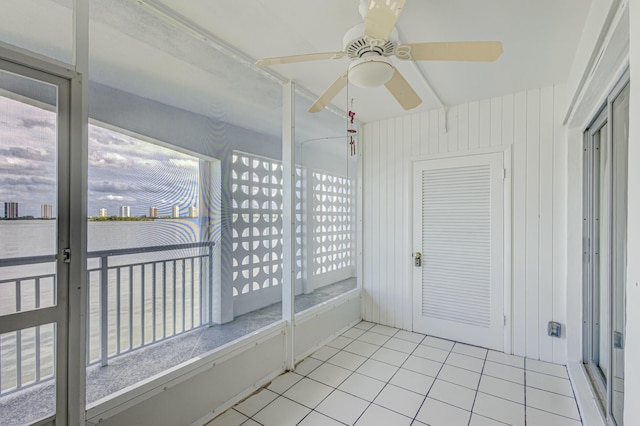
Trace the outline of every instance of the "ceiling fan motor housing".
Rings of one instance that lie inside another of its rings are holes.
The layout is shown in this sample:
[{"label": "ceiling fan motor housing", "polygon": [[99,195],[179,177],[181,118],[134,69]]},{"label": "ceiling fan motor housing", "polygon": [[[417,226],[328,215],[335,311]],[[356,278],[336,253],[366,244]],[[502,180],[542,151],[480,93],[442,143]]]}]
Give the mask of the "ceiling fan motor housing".
[{"label": "ceiling fan motor housing", "polygon": [[394,28],[388,40],[382,40],[369,37],[363,35],[365,24],[361,23],[348,30],[343,39],[344,52],[346,52],[349,59],[356,59],[361,58],[368,54],[373,53],[382,56],[392,56],[396,49],[397,43],[392,40],[397,40],[397,30]]}]

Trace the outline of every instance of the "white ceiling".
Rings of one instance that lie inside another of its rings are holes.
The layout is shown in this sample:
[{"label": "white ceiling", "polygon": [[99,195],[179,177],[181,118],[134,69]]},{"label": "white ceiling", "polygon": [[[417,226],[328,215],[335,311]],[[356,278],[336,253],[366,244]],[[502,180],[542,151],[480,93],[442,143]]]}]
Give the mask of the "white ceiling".
[{"label": "white ceiling", "polygon": [[[279,133],[281,101],[279,85],[247,65],[223,54],[131,0],[91,0],[90,78],[94,81],[195,112],[224,119],[235,124],[272,134]],[[487,40],[502,40],[505,52],[496,63],[464,63],[420,62],[418,67],[447,105],[565,82],[590,4],[588,0],[408,0],[397,25],[402,42]],[[363,21],[358,12],[359,0],[148,0],[166,7],[187,25],[196,25],[251,58],[342,50],[342,38],[347,29]],[[68,26],[71,0],[3,0],[3,12],[0,18],[0,40],[19,40],[18,44],[64,59],[70,50],[70,31]],[[368,121],[406,114],[384,88],[362,89],[349,85],[333,102],[342,110],[348,110],[348,99],[353,98],[358,119]],[[319,96],[348,65],[348,59],[276,66],[272,70]],[[396,65],[424,101],[416,110],[440,107],[411,63],[396,60]],[[323,113],[306,121],[309,128],[337,122],[333,114]],[[300,103],[310,106],[310,101],[300,98]],[[48,23],[42,17],[57,17]]]}]

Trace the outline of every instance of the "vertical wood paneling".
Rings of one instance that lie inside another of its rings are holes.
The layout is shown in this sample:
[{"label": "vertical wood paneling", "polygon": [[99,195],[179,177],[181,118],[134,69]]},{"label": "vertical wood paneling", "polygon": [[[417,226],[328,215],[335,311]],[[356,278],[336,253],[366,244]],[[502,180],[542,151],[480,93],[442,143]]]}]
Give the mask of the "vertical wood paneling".
[{"label": "vertical wood paneling", "polygon": [[429,133],[429,154],[437,154],[439,151],[439,132],[440,134],[439,125],[439,110],[431,110],[429,113],[429,126],[430,124]]},{"label": "vertical wood paneling", "polygon": [[503,146],[508,146],[513,145],[514,133],[514,95],[510,95],[504,96],[502,100],[501,139]]},{"label": "vertical wood paneling", "polygon": [[370,248],[372,255],[372,260],[374,267],[374,272],[371,277],[372,283],[372,291],[373,299],[371,317],[371,321],[376,322],[381,322],[380,309],[381,298],[380,285],[380,277],[381,273],[380,266],[380,248],[382,244],[382,229],[380,217],[380,201],[383,195],[381,182],[383,182],[380,169],[380,154],[383,144],[381,137],[382,131],[387,129],[382,127],[383,122],[378,122],[374,124],[374,131],[372,147],[373,189],[373,195],[375,203],[372,212],[373,231],[375,236],[372,242],[374,244]]},{"label": "vertical wood paneling", "polygon": [[567,318],[566,314],[567,302],[566,298],[567,288],[567,279],[566,275],[567,267],[567,203],[568,195],[567,191],[568,185],[568,149],[566,141],[566,131],[562,126],[564,106],[566,99],[566,86],[555,86],[554,91],[554,131],[553,154],[553,249],[554,256],[553,269],[553,292],[552,296],[553,314],[553,320],[563,324],[563,331],[561,339],[553,339],[553,362],[563,364],[567,363],[567,351],[566,328]]},{"label": "vertical wood paneling", "polygon": [[448,152],[448,144],[449,132],[447,131],[447,127],[448,123],[445,109],[439,109],[438,112],[438,116],[439,124],[438,128],[439,136],[439,146],[438,153],[444,153]]},{"label": "vertical wood paneling", "polygon": [[479,134],[480,130],[479,119],[479,107],[480,103],[477,101],[468,104],[468,123],[469,145],[470,150],[479,148]]},{"label": "vertical wood paneling", "polygon": [[511,337],[513,353],[563,363],[566,359],[566,339],[549,339],[546,335],[546,325],[549,320],[566,321],[565,278],[566,268],[566,204],[567,156],[559,106],[563,100],[556,88],[549,87],[453,106],[448,111],[446,133],[444,110],[426,111],[388,120],[382,120],[365,125],[364,224],[364,318],[379,323],[411,329],[412,287],[413,269],[406,252],[412,245],[412,211],[410,162],[413,158],[445,153],[463,152],[485,147],[512,147],[512,235],[511,260],[512,264]]},{"label": "vertical wood paneling", "polygon": [[[396,143],[395,149],[396,153],[395,162],[395,175],[394,179],[395,185],[395,199],[393,204],[393,208],[395,212],[394,240],[394,252],[392,253],[396,268],[395,273],[392,279],[394,282],[394,295],[403,294],[403,276],[404,262],[402,262],[404,250],[403,241],[403,233],[397,231],[403,229],[403,212],[400,207],[403,203],[403,157],[405,150],[406,140],[410,139],[410,135],[405,135],[406,129],[401,125],[401,119],[398,119],[396,127],[396,135],[395,139]],[[395,303],[395,313],[394,326],[397,327],[402,324],[402,299],[395,297],[391,297],[393,303]]]},{"label": "vertical wood paneling", "polygon": [[491,121],[490,134],[490,142],[491,146],[503,146],[502,137],[502,97],[491,98],[491,110],[490,117]]},{"label": "vertical wood paneling", "polygon": [[514,136],[513,147],[512,192],[513,213],[512,222],[512,260],[513,264],[512,273],[513,286],[512,307],[513,316],[512,321],[512,331],[513,353],[520,356],[526,356],[526,288],[527,280],[525,264],[526,258],[526,185],[527,176],[526,171],[526,155],[527,95],[525,91],[515,94],[514,115]]},{"label": "vertical wood paneling", "polygon": [[448,152],[458,152],[458,106],[454,106],[448,110],[448,130],[449,128],[448,137],[449,135],[448,144]]},{"label": "vertical wood paneling", "polygon": [[479,110],[479,146],[482,148],[488,148],[491,144],[491,133],[490,135],[491,127],[491,103],[489,99],[484,100],[480,101]]},{"label": "vertical wood paneling", "polygon": [[540,141],[540,90],[535,89],[527,92],[527,132],[526,151],[527,155],[526,164],[527,179],[526,188],[526,278],[526,332],[527,356],[536,359],[539,355],[539,336],[538,332],[539,322],[539,211]]},{"label": "vertical wood paneling", "polygon": [[541,90],[540,97],[540,136],[539,207],[539,261],[538,265],[539,285],[539,309],[538,313],[539,359],[551,362],[553,358],[553,338],[547,335],[546,327],[553,315],[553,303],[545,303],[553,298],[553,242],[552,238],[553,232],[553,167],[554,101],[553,87],[548,87]]},{"label": "vertical wood paneling", "polygon": [[465,151],[469,149],[469,104],[463,104],[458,106],[458,151]]}]

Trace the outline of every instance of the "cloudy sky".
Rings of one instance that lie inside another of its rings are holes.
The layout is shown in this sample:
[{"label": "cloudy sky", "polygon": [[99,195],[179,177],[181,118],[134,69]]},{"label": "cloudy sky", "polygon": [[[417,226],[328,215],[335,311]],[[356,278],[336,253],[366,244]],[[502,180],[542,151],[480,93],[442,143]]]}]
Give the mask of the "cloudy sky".
[{"label": "cloudy sky", "polygon": [[[198,160],[194,157],[177,152],[90,124],[89,133],[89,193],[88,216],[97,216],[100,208],[107,208],[108,215],[119,215],[119,206],[131,206],[131,216],[148,215],[150,206],[157,206],[160,215],[171,213],[171,206],[180,205],[181,215],[187,215],[188,207],[197,205]],[[53,204],[55,213],[56,163],[55,114],[51,112],[0,96],[0,200],[2,211],[0,215],[4,215],[4,202],[16,200],[19,204],[19,214],[40,217],[40,204]]]}]

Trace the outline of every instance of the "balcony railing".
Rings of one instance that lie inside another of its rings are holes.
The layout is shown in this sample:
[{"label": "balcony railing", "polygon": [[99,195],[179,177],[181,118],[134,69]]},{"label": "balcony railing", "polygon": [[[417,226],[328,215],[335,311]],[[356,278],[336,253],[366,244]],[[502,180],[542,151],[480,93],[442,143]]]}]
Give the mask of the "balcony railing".
[{"label": "balcony railing", "polygon": [[[110,359],[210,324],[212,318],[211,285],[213,274],[213,257],[215,248],[213,243],[193,243],[125,249],[88,252],[87,331],[87,365],[106,365]],[[4,395],[54,378],[54,327],[50,325],[37,326],[33,332],[22,330],[2,335],[0,342],[0,395]],[[38,256],[40,257],[0,259],[0,271],[10,267],[18,277],[0,280],[3,314],[41,308],[55,304],[56,275],[54,271],[55,256]],[[29,275],[16,273],[16,267],[30,265],[25,270]],[[35,266],[47,272],[33,274]],[[14,309],[9,309],[13,299]]]}]

